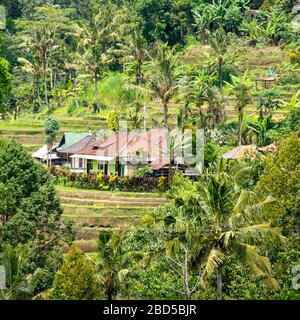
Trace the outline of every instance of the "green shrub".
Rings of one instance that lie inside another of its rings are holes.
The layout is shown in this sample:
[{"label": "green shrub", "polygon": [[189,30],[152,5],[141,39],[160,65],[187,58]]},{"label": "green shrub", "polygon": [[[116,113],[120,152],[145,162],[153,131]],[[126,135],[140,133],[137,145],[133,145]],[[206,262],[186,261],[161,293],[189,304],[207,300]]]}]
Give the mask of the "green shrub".
[{"label": "green shrub", "polygon": [[87,257],[73,244],[65,258],[62,266],[56,275],[53,288],[49,298],[52,300],[96,300],[101,298],[101,288],[99,280],[97,276],[97,271],[96,266],[92,260]]},{"label": "green shrub", "polygon": [[51,167],[50,171],[54,177],[56,183],[66,186],[85,189],[90,189],[108,191],[108,190],[112,191],[139,192],[156,192],[154,191],[164,192],[168,187],[167,183],[166,178],[162,177],[151,177],[147,176],[139,177],[129,177],[109,176],[99,173],[100,174],[90,173],[89,174],[83,173],[76,173],[60,168],[55,167]]},{"label": "green shrub", "polygon": [[153,174],[153,170],[149,167],[143,167],[136,169],[134,173],[133,174],[134,177],[138,177],[138,178],[146,176],[151,176]]},{"label": "green shrub", "polygon": [[215,163],[217,159],[218,153],[218,147],[214,142],[210,141],[211,142],[207,142],[204,147],[204,163],[205,167],[207,167],[211,164]]}]

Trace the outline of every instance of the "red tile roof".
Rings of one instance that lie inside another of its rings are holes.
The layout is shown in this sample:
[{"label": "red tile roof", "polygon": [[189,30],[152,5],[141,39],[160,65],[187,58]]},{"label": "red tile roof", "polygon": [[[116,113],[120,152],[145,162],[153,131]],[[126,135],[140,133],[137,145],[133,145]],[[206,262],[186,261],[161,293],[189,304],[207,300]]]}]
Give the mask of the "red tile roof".
[{"label": "red tile roof", "polygon": [[87,136],[81,139],[76,143],[67,148],[63,149],[64,150],[59,151],[59,153],[70,154],[75,154],[79,152],[84,148],[85,148],[96,141],[96,138],[90,135],[87,135]]},{"label": "red tile roof", "polygon": [[84,148],[81,149],[78,153],[82,154],[93,155],[111,156],[114,157],[118,156],[121,151],[126,147],[128,143],[132,138],[135,134],[133,133],[119,132],[111,135],[101,140],[97,141],[94,142]]},{"label": "red tile roof", "polygon": [[142,153],[151,161],[152,165],[159,165],[168,163],[167,146],[166,129],[156,128],[145,132],[120,132],[114,133],[104,139],[94,142],[83,148],[77,153],[89,155],[93,155],[113,157],[121,157],[126,159],[134,157],[140,152]]}]

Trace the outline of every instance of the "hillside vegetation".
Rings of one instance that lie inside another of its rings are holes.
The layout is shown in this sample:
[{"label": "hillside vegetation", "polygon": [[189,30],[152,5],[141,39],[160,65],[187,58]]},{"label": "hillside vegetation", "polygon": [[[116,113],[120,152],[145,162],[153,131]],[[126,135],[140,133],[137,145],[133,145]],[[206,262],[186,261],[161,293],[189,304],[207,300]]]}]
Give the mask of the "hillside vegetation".
[{"label": "hillside vegetation", "polygon": [[[0,299],[89,300],[108,299],[243,299],[247,300],[278,299],[295,300],[300,298],[295,281],[300,259],[299,233],[300,187],[300,9],[298,1],[286,0],[1,0],[7,16],[0,23],[0,263],[7,273],[6,288],[0,291]],[[64,132],[90,132],[99,139],[104,129],[119,132],[119,121],[128,121],[129,130],[163,127],[167,129],[191,129],[194,137],[197,129],[203,128],[205,136],[204,165],[198,176],[188,177],[170,166],[167,177],[159,177],[155,194],[144,181],[149,177],[149,168],[141,168],[136,184],[141,183],[141,192],[125,192],[124,185],[113,183],[117,177],[92,174],[73,174],[68,166],[48,168],[32,159],[31,154],[45,144],[52,147]],[[225,160],[224,154],[233,149],[242,151],[244,146],[255,148],[255,153]]]}]

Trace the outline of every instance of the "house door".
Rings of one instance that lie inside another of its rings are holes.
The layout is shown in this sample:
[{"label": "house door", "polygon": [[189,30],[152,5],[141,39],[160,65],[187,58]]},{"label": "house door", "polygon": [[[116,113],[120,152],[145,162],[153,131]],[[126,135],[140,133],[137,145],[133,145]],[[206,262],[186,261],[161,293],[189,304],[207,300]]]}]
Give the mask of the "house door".
[{"label": "house door", "polygon": [[87,160],[87,173],[91,173],[90,172],[92,169],[92,164],[91,160]]},{"label": "house door", "polygon": [[108,163],[105,163],[104,170],[104,174],[107,175],[108,175]]},{"label": "house door", "polygon": [[115,166],[115,170],[117,175],[120,176],[124,176],[125,168],[125,166],[120,163],[119,159],[117,159]]}]

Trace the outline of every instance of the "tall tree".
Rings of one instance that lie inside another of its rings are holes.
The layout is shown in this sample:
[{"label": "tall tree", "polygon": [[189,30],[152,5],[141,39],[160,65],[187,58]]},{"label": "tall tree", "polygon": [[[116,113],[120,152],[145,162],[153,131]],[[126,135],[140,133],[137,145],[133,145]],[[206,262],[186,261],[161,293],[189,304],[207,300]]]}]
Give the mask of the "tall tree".
[{"label": "tall tree", "polygon": [[252,100],[251,91],[251,82],[249,78],[248,77],[248,73],[246,72],[240,77],[236,76],[232,76],[232,82],[228,84],[229,92],[235,99],[235,110],[237,111],[238,115],[238,144],[242,146],[242,129],[244,114],[244,110],[251,101]]},{"label": "tall tree", "polygon": [[0,166],[1,164],[0,179],[0,242],[10,244],[15,248],[20,244],[26,244],[29,249],[27,252],[28,263],[26,265],[26,274],[33,274],[37,268],[47,269],[47,274],[39,278],[35,289],[37,293],[47,289],[52,283],[57,261],[61,258],[59,254],[64,243],[74,240],[74,229],[71,236],[67,242],[66,237],[70,230],[71,224],[67,224],[61,220],[62,210],[54,188],[51,176],[43,166],[32,159],[26,150],[15,143],[4,143],[0,149]]},{"label": "tall tree", "polygon": [[134,73],[135,79],[135,85],[141,85],[143,78],[143,65],[147,57],[146,41],[143,37],[141,30],[133,30],[129,36],[125,40],[125,42],[120,44],[119,54],[121,55],[121,60],[125,65],[125,67],[128,67],[129,71]]},{"label": "tall tree", "polygon": [[282,140],[275,155],[267,157],[265,164],[265,172],[261,177],[256,190],[262,195],[266,195],[269,194],[278,199],[278,202],[274,206],[271,217],[277,225],[282,225],[286,224],[285,228],[288,229],[297,223],[297,218],[299,210],[299,196],[300,174],[300,139],[297,134],[293,133],[287,138]]},{"label": "tall tree", "polygon": [[65,257],[63,264],[59,271],[57,273],[55,278],[53,287],[50,293],[50,300],[96,300],[101,298],[101,293],[100,280],[97,275],[97,270],[95,262],[90,258],[86,256],[73,244]]},{"label": "tall tree", "polygon": [[46,137],[47,153],[47,166],[52,166],[52,149],[53,145],[55,142],[58,132],[59,132],[60,124],[56,119],[49,117],[45,122],[44,130],[45,132]]},{"label": "tall tree", "polygon": [[[274,202],[274,198],[268,197],[262,201],[251,192],[239,189],[234,193],[235,183],[226,173],[208,174],[204,175],[199,184],[189,185],[182,183],[173,195],[175,202],[175,215],[168,215],[161,218],[154,215],[147,217],[147,221],[164,222],[163,232],[167,232],[166,253],[171,257],[183,257],[185,268],[183,274],[187,274],[196,271],[201,273],[200,284],[205,287],[208,279],[215,273],[218,299],[222,299],[222,268],[225,262],[233,256],[256,275],[264,277],[266,284],[273,288],[278,286],[272,275],[270,262],[267,257],[262,255],[261,247],[267,244],[280,245],[284,240],[277,228],[273,228],[270,223],[264,222],[260,215],[261,210]],[[187,281],[183,282],[188,298],[191,292]]]},{"label": "tall tree", "polygon": [[208,91],[213,85],[215,78],[213,74],[208,75],[206,72],[203,71],[195,76],[188,76],[184,79],[182,77],[181,84],[181,89],[182,93],[185,98],[187,105],[191,104],[195,106],[198,110],[201,123],[202,125],[204,114],[203,107],[205,103],[209,103]]},{"label": "tall tree", "polygon": [[169,105],[170,101],[179,87],[178,81],[176,77],[176,70],[178,66],[178,57],[176,56],[174,48],[171,48],[165,43],[158,42],[155,52],[155,56],[151,60],[148,70],[148,74],[147,74],[150,87],[154,94],[159,98],[163,105],[164,115],[164,126],[168,129]]},{"label": "tall tree", "polygon": [[111,300],[116,294],[118,290],[119,286],[119,274],[123,268],[122,242],[123,234],[114,234],[108,231],[104,231],[100,233],[98,240],[98,249],[100,261],[99,260],[100,271],[100,275],[102,279],[102,284],[104,288],[104,293],[107,300]]},{"label": "tall tree", "polygon": [[[20,31],[17,34],[17,36],[19,47],[27,51],[30,57],[28,63],[24,60],[20,62],[25,63],[28,66],[32,65],[36,79],[37,87],[39,84],[39,79],[43,77],[44,91],[44,101],[50,113],[52,110],[51,104],[49,98],[49,92],[52,88],[52,80],[50,76],[50,82],[48,77],[52,74],[51,57],[63,48],[65,44],[64,40],[71,27],[71,22],[68,16],[73,10],[67,9],[62,9],[58,6],[51,6],[47,6],[35,8],[32,20],[18,20],[17,25]],[[39,94],[38,89],[36,94]]]},{"label": "tall tree", "polygon": [[5,114],[6,112],[5,103],[5,99],[10,91],[11,85],[11,80],[12,80],[10,72],[10,67],[8,61],[3,58],[0,57],[0,113]]},{"label": "tall tree", "polygon": [[221,269],[224,262],[230,254],[233,254],[257,276],[265,275],[266,283],[272,288],[276,287],[277,284],[271,273],[271,264],[267,257],[262,256],[258,246],[254,246],[277,241],[279,244],[282,240],[278,229],[272,228],[270,223],[261,222],[258,218],[258,213],[261,207],[267,205],[275,200],[271,197],[259,202],[257,198],[247,191],[241,190],[232,198],[232,190],[233,186],[229,178],[224,174],[219,174],[215,175],[209,174],[204,182],[200,184],[200,191],[203,202],[203,212],[208,219],[212,219],[209,224],[210,228],[206,225],[204,233],[206,238],[200,251],[204,257],[204,270],[202,276],[202,282],[204,286],[207,278],[212,272],[216,271],[216,277],[218,298],[222,299],[222,276]]},{"label": "tall tree", "polygon": [[95,106],[94,111],[99,111],[100,107],[99,102],[99,93],[98,84],[100,77],[104,75],[113,60],[113,52],[115,48],[115,42],[120,37],[120,33],[122,29],[122,21],[124,17],[124,13],[116,8],[116,6],[110,2],[107,4],[100,4],[94,7],[92,16],[86,21],[80,24],[79,29],[75,32],[80,39],[78,47],[78,53],[77,58],[79,65],[81,65],[83,69],[87,69],[91,74],[94,84],[94,88]]}]

